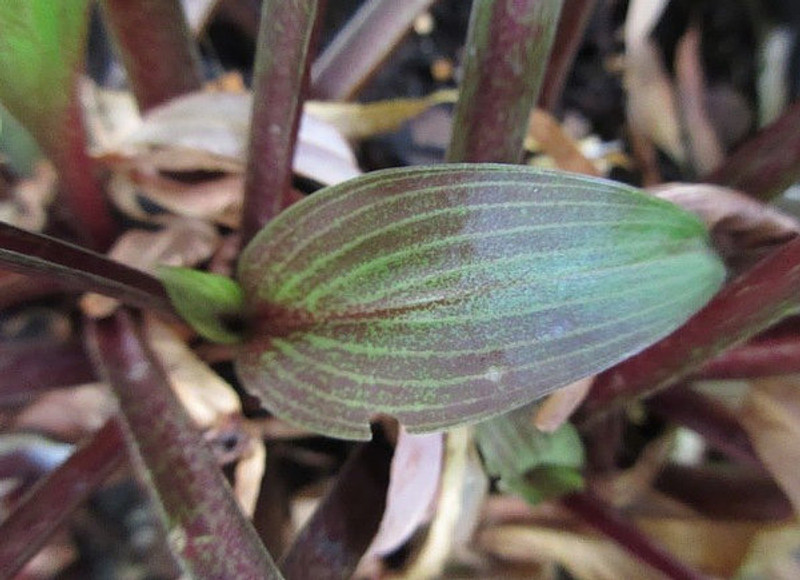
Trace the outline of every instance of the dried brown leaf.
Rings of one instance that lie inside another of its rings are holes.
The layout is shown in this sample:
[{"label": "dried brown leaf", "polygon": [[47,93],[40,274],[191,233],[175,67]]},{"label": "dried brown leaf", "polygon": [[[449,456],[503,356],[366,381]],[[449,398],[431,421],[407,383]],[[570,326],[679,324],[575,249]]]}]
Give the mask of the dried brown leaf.
[{"label": "dried brown leaf", "polygon": [[551,433],[555,431],[566,422],[586,397],[594,380],[594,375],[580,380],[559,389],[547,397],[537,409],[534,418],[534,423],[537,429],[544,432]]},{"label": "dried brown leaf", "polygon": [[66,389],[56,390],[43,395],[15,416],[11,428],[18,430],[30,430],[46,434],[62,441],[77,442],[99,429],[117,410],[116,400],[105,385],[97,383]]},{"label": "dried brown leaf", "polygon": [[148,342],[167,373],[174,391],[196,425],[202,429],[223,425],[231,415],[239,415],[241,411],[240,401],[233,388],[216,373],[203,363],[167,325],[152,317],[147,317],[145,329]]},{"label": "dried brown leaf", "polygon": [[800,514],[800,472],[797,468],[800,463],[800,374],[761,378],[753,381],[740,413],[741,424],[749,434],[752,444],[765,466],[793,504],[795,513]]},{"label": "dried brown leaf", "polygon": [[706,175],[718,167],[724,159],[724,151],[709,117],[706,106],[706,91],[704,73],[701,62],[701,31],[698,26],[691,26],[679,42],[676,51],[676,59],[675,66],[681,110],[692,155],[692,162],[699,175]]},{"label": "dried brown leaf", "polygon": [[392,462],[386,508],[377,534],[366,554],[385,555],[399,548],[429,516],[432,506],[435,502],[443,464],[444,433],[417,435],[411,435],[401,428]]},{"label": "dried brown leaf", "polygon": [[[190,267],[206,260],[213,254],[220,242],[220,238],[213,226],[198,220],[170,218],[166,222],[166,227],[157,231],[129,230],[119,237],[109,252],[109,256],[117,261],[152,274],[159,264]],[[119,305],[118,300],[90,292],[81,299],[81,307],[89,317],[100,318],[110,315]]]},{"label": "dried brown leaf", "polygon": [[0,220],[25,230],[34,231],[43,231],[47,221],[47,212],[55,197],[57,182],[57,177],[54,167],[48,162],[42,161],[36,164],[33,176],[17,183],[13,188],[10,199],[0,202]]},{"label": "dried brown leaf", "polygon": [[536,108],[530,115],[526,140],[526,146],[532,147],[534,143],[547,155],[551,158],[558,169],[600,177],[601,173],[582,153],[578,145],[561,127],[558,121],[551,114]]},{"label": "dried brown leaf", "polygon": [[680,130],[681,124],[675,89],[656,46],[649,36],[662,14],[669,0],[632,0],[629,4],[624,33],[626,46],[625,69],[625,82],[627,90],[627,117],[632,130],[646,137],[678,162],[684,162],[686,158]]},{"label": "dried brown leaf", "polygon": [[242,510],[248,517],[253,518],[266,466],[266,447],[262,439],[258,437],[250,437],[247,442],[247,448],[236,466],[234,474],[234,493]]},{"label": "dried brown leaf", "polygon": [[761,522],[713,520],[704,518],[648,518],[635,518],[636,525],[649,536],[655,539],[678,558],[692,567],[714,576],[729,578],[736,572],[757,533],[767,527]]},{"label": "dried brown leaf", "polygon": [[[253,97],[249,93],[229,92],[197,92],[171,101],[148,112],[137,128],[116,143],[97,152],[98,157],[110,164],[129,164],[134,160],[137,166],[163,171],[212,171],[241,174],[244,169]],[[303,176],[327,185],[331,185],[360,174],[355,158],[347,142],[333,126],[306,113],[301,119],[294,161],[295,170]]]},{"label": "dried brown leaf", "polygon": [[502,559],[522,563],[542,563],[555,562],[562,566],[572,575],[581,580],[617,580],[621,578],[636,578],[642,580],[661,580],[663,576],[641,563],[616,544],[610,541],[587,535],[557,530],[524,526],[507,525],[490,528],[480,533],[477,539],[478,545],[492,556]]},{"label": "dried brown leaf", "polygon": [[797,523],[793,522],[784,526],[769,528],[759,532],[752,542],[748,553],[744,562],[735,577],[741,580],[794,580],[800,577],[800,530]]},{"label": "dried brown leaf", "polygon": [[240,218],[243,190],[243,175],[234,174],[193,183],[170,178],[145,167],[137,167],[129,170],[116,172],[109,186],[111,198],[115,205],[124,213],[135,219],[160,223],[167,221],[163,215],[153,215],[144,210],[138,201],[140,196],[177,215],[214,222],[229,227],[236,227]]},{"label": "dried brown leaf", "polygon": [[459,528],[465,508],[464,496],[466,491],[469,470],[472,464],[469,431],[465,428],[457,428],[448,431],[446,438],[440,491],[436,508],[427,537],[415,559],[399,577],[408,579],[425,578],[434,578],[440,576],[449,557],[456,544],[458,534],[464,530]]}]

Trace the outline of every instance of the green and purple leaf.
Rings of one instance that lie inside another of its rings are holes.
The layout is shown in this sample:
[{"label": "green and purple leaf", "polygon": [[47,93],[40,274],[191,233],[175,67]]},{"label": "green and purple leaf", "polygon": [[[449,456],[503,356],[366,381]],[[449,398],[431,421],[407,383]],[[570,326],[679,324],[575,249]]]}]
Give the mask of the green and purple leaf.
[{"label": "green and purple leaf", "polygon": [[412,432],[432,431],[489,418],[535,400],[559,387],[612,366],[671,332],[710,299],[724,279],[724,268],[710,247],[705,229],[695,217],[674,206],[618,183],[509,165],[477,164],[424,167],[376,172],[318,192],[280,215],[254,238],[240,259],[238,277],[245,295],[249,334],[237,357],[238,372],[246,387],[282,418],[333,437],[369,438],[369,421],[378,415],[393,415]]}]

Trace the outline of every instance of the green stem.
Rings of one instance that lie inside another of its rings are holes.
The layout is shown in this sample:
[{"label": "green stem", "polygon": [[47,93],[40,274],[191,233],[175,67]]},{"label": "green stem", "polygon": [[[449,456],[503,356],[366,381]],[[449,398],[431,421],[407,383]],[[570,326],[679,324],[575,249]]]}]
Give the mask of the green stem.
[{"label": "green stem", "polygon": [[523,141],[527,128],[527,119],[538,96],[546,68],[562,5],[562,0],[486,0],[474,2],[468,34],[464,79],[454,121],[454,129],[447,158],[452,162],[491,162],[520,163],[523,155]]},{"label": "green stem", "polygon": [[203,76],[198,52],[195,46],[179,0],[101,0],[105,18],[112,33],[128,76],[129,82],[141,110],[145,111],[181,95],[198,90],[202,87]]},{"label": "green stem", "polygon": [[254,98],[247,167],[244,187],[245,195],[242,218],[242,245],[246,245],[253,236],[282,209],[291,184],[293,156],[308,76],[309,53],[318,12],[318,0],[267,0],[263,3],[254,74]]}]

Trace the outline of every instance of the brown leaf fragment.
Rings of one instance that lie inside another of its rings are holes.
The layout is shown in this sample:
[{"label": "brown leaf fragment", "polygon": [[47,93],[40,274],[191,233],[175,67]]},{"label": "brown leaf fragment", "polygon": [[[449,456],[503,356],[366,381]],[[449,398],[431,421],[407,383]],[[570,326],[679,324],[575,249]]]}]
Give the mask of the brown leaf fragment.
[{"label": "brown leaf fragment", "polygon": [[133,218],[150,222],[165,223],[164,215],[153,215],[144,210],[138,201],[141,197],[168,211],[180,216],[210,221],[228,227],[237,227],[240,218],[243,190],[243,176],[235,174],[212,178],[198,182],[187,182],[165,176],[144,166],[138,166],[128,171],[121,171],[116,173],[109,186],[111,198],[120,210]]},{"label": "brown leaf fragment", "polygon": [[444,433],[411,435],[401,428],[392,462],[386,508],[377,534],[368,550],[368,554],[385,555],[399,548],[427,518],[436,499],[443,463]]},{"label": "brown leaf fragment", "polygon": [[10,199],[0,201],[0,220],[26,230],[39,232],[43,230],[47,221],[47,211],[55,198],[57,182],[57,175],[52,165],[46,161],[41,161],[36,164],[33,175],[29,178],[22,180],[13,187]]},{"label": "brown leaf fragment", "polygon": [[629,5],[624,32],[626,48],[625,65],[625,84],[628,92],[627,107],[627,119],[633,131],[645,137],[681,164],[685,161],[686,155],[681,136],[681,124],[675,89],[656,45],[650,38],[650,33],[660,18],[667,4],[667,0],[633,0]]},{"label": "brown leaf fragment", "polygon": [[758,534],[752,542],[746,558],[736,575],[739,580],[794,580],[800,577],[800,527],[794,522],[783,526],[765,529]]},{"label": "brown leaf fragment", "polygon": [[661,580],[663,576],[642,564],[613,542],[587,535],[552,529],[510,525],[490,528],[480,533],[477,539],[479,546],[491,555],[508,561],[541,563],[556,562],[566,569],[570,574],[581,580],[617,580],[623,578],[636,578],[642,580]]},{"label": "brown leaf fragment", "polygon": [[[172,218],[166,221],[167,226],[158,231],[130,230],[119,237],[109,252],[109,257],[119,262],[149,273],[154,273],[156,267],[160,264],[175,266],[193,266],[209,258],[213,253],[219,243],[219,236],[213,226],[198,220]],[[118,300],[90,292],[82,298],[81,305],[85,313],[95,319],[110,315],[119,305]]]},{"label": "brown leaf fragment", "polygon": [[117,404],[107,387],[99,382],[72,388],[53,391],[43,395],[15,416],[11,426],[15,430],[28,430],[46,434],[62,441],[77,442],[95,431],[117,412]]},{"label": "brown leaf fragment", "polygon": [[591,376],[580,380],[559,389],[546,398],[536,411],[534,418],[534,423],[537,429],[544,432],[551,433],[555,431],[566,422],[587,396],[595,377]]},{"label": "brown leaf fragment", "polygon": [[529,117],[528,132],[526,138],[527,144],[531,145],[535,142],[545,154],[552,158],[558,168],[563,170],[595,176],[600,176],[601,172],[585,157],[578,146],[561,127],[558,121],[550,114],[540,109],[535,109]]},{"label": "brown leaf fragment", "polygon": [[757,532],[771,527],[761,522],[716,520],[704,518],[635,518],[636,525],[645,533],[656,540],[677,557],[689,565],[715,577],[726,578],[732,577],[740,565]]},{"label": "brown leaf fragment", "polygon": [[256,437],[250,437],[247,441],[246,448],[241,458],[236,465],[234,476],[234,493],[244,513],[251,519],[255,512],[257,502],[266,468],[266,447],[263,441]]},{"label": "brown leaf fragment", "polygon": [[706,175],[718,167],[724,158],[724,151],[709,117],[706,107],[706,91],[704,73],[700,59],[701,31],[698,26],[691,26],[679,42],[676,51],[676,60],[675,65],[681,110],[692,156],[692,162],[699,175]]},{"label": "brown leaf fragment", "polygon": [[797,468],[800,463],[800,375],[766,377],[752,381],[750,390],[741,409],[741,423],[750,436],[753,446],[764,464],[791,501],[796,514],[800,514],[800,472]]},{"label": "brown leaf fragment", "polygon": [[[244,170],[252,102],[252,94],[240,92],[204,92],[190,94],[173,100],[148,112],[135,129],[97,151],[96,156],[108,164],[117,165],[135,164],[140,170],[177,172],[188,171],[218,172],[241,175]],[[355,157],[346,140],[333,125],[306,113],[301,119],[294,161],[295,172],[326,185],[334,184],[360,174]]]},{"label": "brown leaf fragment", "polygon": [[228,421],[230,416],[240,414],[241,408],[239,399],[232,387],[217,374],[202,362],[168,326],[153,317],[148,317],[145,329],[148,342],[169,377],[171,385],[186,410],[197,426],[203,429],[224,425]]}]

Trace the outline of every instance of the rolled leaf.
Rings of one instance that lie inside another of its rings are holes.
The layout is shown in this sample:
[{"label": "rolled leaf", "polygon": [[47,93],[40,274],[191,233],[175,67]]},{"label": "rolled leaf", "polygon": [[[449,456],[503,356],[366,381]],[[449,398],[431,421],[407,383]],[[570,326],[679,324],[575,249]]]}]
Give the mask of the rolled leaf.
[{"label": "rolled leaf", "polygon": [[394,416],[412,432],[432,431],[496,416],[621,361],[674,330],[714,294],[724,278],[724,267],[709,245],[705,228],[695,217],[672,205],[615,182],[507,165],[477,164],[422,167],[376,172],[321,191],[290,208],[264,228],[246,248],[239,263],[238,279],[244,290],[250,333],[237,356],[237,370],[245,386],[281,417],[332,437],[369,438],[369,420],[382,413]]}]

